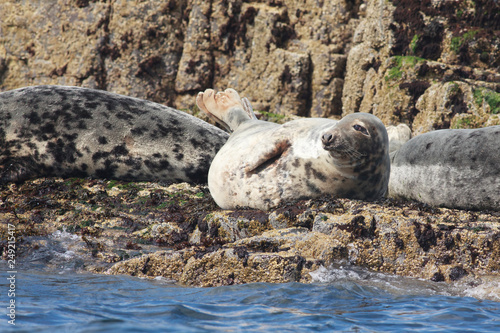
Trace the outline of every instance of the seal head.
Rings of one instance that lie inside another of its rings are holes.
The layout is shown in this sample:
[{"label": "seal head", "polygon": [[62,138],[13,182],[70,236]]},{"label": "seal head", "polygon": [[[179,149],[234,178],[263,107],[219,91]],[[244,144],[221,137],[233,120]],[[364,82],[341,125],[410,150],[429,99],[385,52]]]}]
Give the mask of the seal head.
[{"label": "seal head", "polygon": [[363,113],[349,114],[341,120],[335,125],[324,133],[321,138],[323,148],[329,152],[333,159],[333,163],[339,168],[346,167],[358,167],[374,161],[381,163],[388,153],[388,139],[384,124],[378,118],[370,114]]}]

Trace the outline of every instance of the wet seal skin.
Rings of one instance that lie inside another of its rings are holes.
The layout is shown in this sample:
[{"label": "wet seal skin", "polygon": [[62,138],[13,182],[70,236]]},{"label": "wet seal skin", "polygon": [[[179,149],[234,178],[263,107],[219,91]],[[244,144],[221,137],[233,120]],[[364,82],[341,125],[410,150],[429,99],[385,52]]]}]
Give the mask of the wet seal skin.
[{"label": "wet seal skin", "polygon": [[0,183],[23,180],[40,176],[89,177],[137,181],[155,181],[205,183],[210,164],[217,152],[227,140],[228,134],[212,125],[180,111],[160,104],[103,91],[76,87],[58,86],[33,86],[0,93]]},{"label": "wet seal skin", "polygon": [[477,129],[456,129],[438,130],[416,136],[404,144],[401,148],[391,155],[391,173],[389,187],[389,193],[391,197],[411,199],[435,206],[476,210],[500,210],[500,126],[493,126]]},{"label": "wet seal skin", "polygon": [[233,209],[239,206],[266,210],[276,206],[283,202],[299,199],[312,198],[328,194],[357,199],[374,200],[382,197],[386,194],[390,171],[389,146],[386,128],[378,118],[370,114],[362,113],[351,114],[339,121],[321,118],[310,118],[291,121],[283,125],[257,120],[253,114],[250,104],[247,99],[241,99],[235,90],[229,89],[216,94],[211,88],[198,94],[197,101],[199,108],[232,132],[230,138],[215,157],[209,170],[208,183],[211,194],[218,205],[224,209]]}]

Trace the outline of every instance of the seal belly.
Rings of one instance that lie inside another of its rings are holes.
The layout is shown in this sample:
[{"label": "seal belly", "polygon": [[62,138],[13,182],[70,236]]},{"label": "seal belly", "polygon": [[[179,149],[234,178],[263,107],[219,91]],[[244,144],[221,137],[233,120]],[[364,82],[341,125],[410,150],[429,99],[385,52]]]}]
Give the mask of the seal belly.
[{"label": "seal belly", "polygon": [[253,145],[241,147],[231,146],[229,141],[228,146],[223,147],[214,160],[210,169],[208,177],[209,188],[214,199],[219,206],[224,209],[232,209],[238,206],[246,206],[266,210],[279,204],[284,201],[317,197],[327,193],[335,193],[348,185],[349,181],[339,174],[329,160],[329,155],[324,151],[314,157],[304,158],[296,153],[295,145],[283,143],[275,146],[274,154],[261,155],[261,159],[250,168],[246,157],[255,154],[257,148]]}]

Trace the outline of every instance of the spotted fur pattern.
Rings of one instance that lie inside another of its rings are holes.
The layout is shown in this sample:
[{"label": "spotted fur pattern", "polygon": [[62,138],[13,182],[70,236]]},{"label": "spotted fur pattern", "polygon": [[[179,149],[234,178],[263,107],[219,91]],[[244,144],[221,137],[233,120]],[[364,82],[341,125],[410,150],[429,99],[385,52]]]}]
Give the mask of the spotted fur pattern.
[{"label": "spotted fur pattern", "polygon": [[[285,201],[318,197],[327,194],[350,198],[372,200],[383,197],[387,190],[390,169],[388,139],[386,129],[380,120],[373,115],[357,113],[346,117],[339,122],[330,119],[316,118],[295,120],[282,125],[250,119],[241,123],[215,158],[210,169],[208,181],[211,193],[218,205],[225,209],[231,209],[242,206],[267,210]],[[337,142],[338,146],[336,152],[326,150],[322,143],[322,135],[330,132]],[[352,127],[359,123],[364,125],[371,136],[367,139],[361,139]]]},{"label": "spotted fur pattern", "polygon": [[133,181],[153,181],[206,183],[208,170],[214,156],[227,140],[228,134],[207,123],[180,111],[156,103],[93,89],[59,86],[34,86],[0,93],[0,182],[19,181],[39,176],[92,177]]},{"label": "spotted fur pattern", "polygon": [[477,129],[457,129],[439,130],[419,135],[405,143],[401,148],[391,155],[391,174],[389,186],[389,192],[390,196],[415,200],[435,206],[442,206],[452,208],[483,210],[483,209],[500,211],[500,125]]}]

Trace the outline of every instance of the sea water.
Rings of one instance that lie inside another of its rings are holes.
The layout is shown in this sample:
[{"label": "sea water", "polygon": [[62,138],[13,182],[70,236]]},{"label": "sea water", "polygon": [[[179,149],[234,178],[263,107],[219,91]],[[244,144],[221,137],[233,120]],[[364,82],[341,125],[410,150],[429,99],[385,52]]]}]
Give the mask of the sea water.
[{"label": "sea water", "polygon": [[[260,283],[208,288],[183,287],[161,278],[153,279],[140,279],[135,277],[82,274],[66,272],[17,271],[15,283],[15,327],[8,315],[8,308],[9,273],[2,269],[0,289],[3,311],[0,321],[0,332],[236,332],[500,332],[500,296],[494,287],[484,291],[381,274],[367,271],[354,267],[338,267],[313,272],[314,284],[290,283],[280,284]],[[476,294],[471,298],[467,293]]]}]

